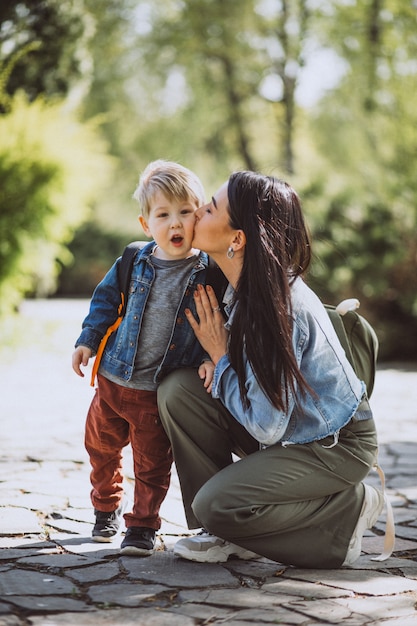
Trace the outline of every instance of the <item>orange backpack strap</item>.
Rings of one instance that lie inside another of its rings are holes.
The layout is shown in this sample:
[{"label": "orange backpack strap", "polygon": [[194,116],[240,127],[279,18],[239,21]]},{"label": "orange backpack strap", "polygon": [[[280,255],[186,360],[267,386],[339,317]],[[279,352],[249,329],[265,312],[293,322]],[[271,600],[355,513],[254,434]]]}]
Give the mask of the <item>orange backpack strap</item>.
[{"label": "orange backpack strap", "polygon": [[118,317],[114,323],[108,328],[99,345],[93,366],[91,376],[90,386],[94,387],[96,377],[99,367],[103,353],[109,337],[120,325],[123,318],[122,311],[124,311],[124,294],[125,293],[121,292],[121,302],[118,309]]}]

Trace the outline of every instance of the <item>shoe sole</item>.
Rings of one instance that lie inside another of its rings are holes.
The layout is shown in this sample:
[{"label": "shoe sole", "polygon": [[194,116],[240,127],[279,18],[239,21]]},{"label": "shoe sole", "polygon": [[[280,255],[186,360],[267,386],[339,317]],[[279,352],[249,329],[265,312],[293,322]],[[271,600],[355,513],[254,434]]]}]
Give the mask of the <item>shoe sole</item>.
[{"label": "shoe sole", "polygon": [[149,556],[153,554],[154,550],[155,549],[150,549],[140,548],[132,546],[125,546],[127,547],[122,547],[120,550],[120,554],[126,556]]},{"label": "shoe sole", "polygon": [[101,536],[97,535],[98,536],[92,536],[92,541],[100,543],[111,543],[117,536],[117,532],[115,535],[108,537]]},{"label": "shoe sole", "polygon": [[174,555],[191,561],[204,563],[223,563],[227,561],[230,556],[235,556],[242,560],[252,560],[260,557],[258,555],[252,552],[231,544],[227,544],[224,546],[214,546],[205,551],[197,552],[198,551],[193,551],[181,546],[174,548]]}]

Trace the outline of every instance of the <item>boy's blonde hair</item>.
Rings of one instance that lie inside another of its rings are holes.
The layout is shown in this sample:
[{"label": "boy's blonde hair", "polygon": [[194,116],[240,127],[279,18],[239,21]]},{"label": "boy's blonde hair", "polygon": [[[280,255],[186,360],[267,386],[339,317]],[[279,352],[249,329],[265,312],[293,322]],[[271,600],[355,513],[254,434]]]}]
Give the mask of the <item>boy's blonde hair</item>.
[{"label": "boy's blonde hair", "polygon": [[141,208],[141,212],[144,217],[148,218],[150,213],[151,205],[151,201],[156,192],[159,191],[165,195],[169,200],[190,201],[200,206],[205,203],[205,196],[203,187],[201,182],[195,173],[179,164],[174,162],[159,159],[148,164],[140,176],[139,183],[132,197],[137,200]]}]

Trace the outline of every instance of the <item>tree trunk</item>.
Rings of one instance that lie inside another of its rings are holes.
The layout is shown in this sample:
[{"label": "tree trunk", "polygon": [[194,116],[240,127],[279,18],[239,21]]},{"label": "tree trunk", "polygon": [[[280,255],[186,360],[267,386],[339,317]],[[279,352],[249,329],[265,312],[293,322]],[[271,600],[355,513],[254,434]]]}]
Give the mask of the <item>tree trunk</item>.
[{"label": "tree trunk", "polygon": [[242,112],[242,104],[243,98],[241,98],[238,92],[235,77],[234,67],[230,59],[226,57],[221,57],[220,59],[223,65],[226,79],[225,81],[226,91],[230,107],[232,121],[235,129],[237,139],[238,149],[246,167],[248,170],[257,171],[255,160],[251,154],[249,137],[245,127],[245,121]]}]

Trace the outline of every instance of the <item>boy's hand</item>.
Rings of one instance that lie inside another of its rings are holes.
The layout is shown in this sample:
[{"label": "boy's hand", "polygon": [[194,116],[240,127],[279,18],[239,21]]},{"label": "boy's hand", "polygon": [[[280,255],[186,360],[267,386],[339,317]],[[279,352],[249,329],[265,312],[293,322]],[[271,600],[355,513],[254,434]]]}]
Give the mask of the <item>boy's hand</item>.
[{"label": "boy's hand", "polygon": [[198,373],[201,379],[204,380],[204,387],[206,388],[208,393],[211,393],[212,387],[212,383],[214,372],[215,367],[213,361],[205,361],[199,366]]},{"label": "boy's hand", "polygon": [[85,346],[78,346],[75,350],[72,356],[72,367],[76,374],[80,376],[80,377],[84,377],[84,374],[80,368],[81,365],[86,366],[88,365],[89,360],[92,356],[92,350]]}]

